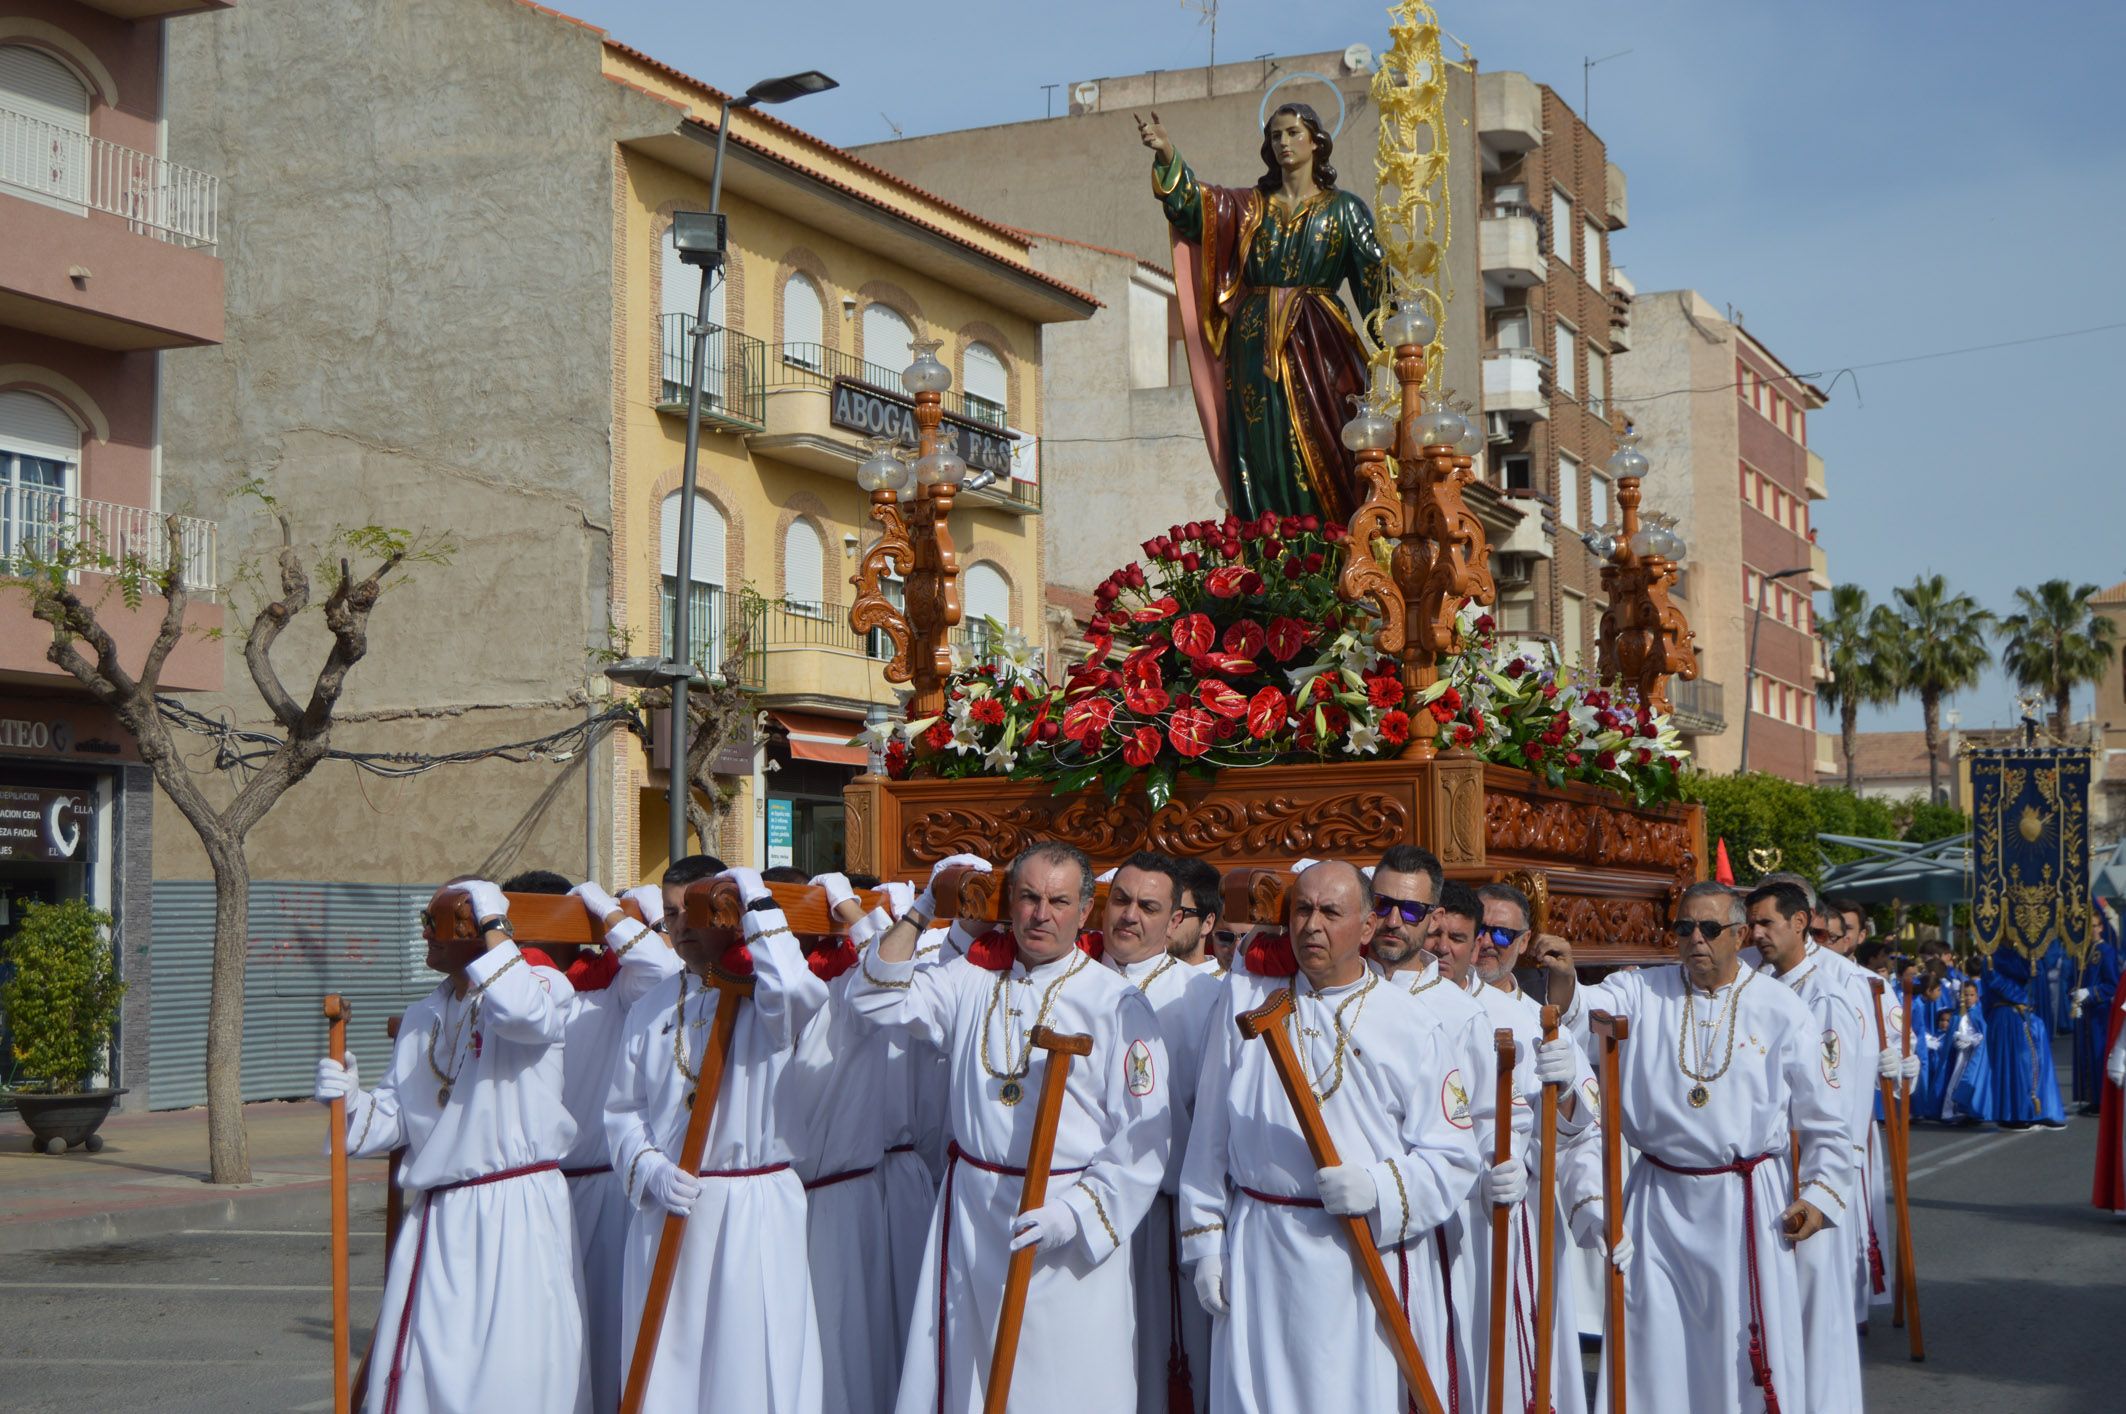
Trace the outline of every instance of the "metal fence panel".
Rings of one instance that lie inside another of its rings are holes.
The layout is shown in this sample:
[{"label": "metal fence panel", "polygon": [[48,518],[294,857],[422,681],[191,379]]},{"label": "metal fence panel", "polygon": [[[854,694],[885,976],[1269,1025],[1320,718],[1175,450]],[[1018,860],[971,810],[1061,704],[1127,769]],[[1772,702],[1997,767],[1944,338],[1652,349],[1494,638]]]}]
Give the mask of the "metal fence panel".
[{"label": "metal fence panel", "polygon": [[[243,1096],[246,1101],[307,1096],[327,1037],[319,1000],[329,991],[344,994],[352,1007],[348,1042],[370,1080],[382,1075],[389,1052],[384,1021],[433,989],[439,979],[425,968],[416,915],[433,894],[432,886],[260,880],[251,886],[243,1056]],[[173,1109],[205,1103],[205,1050],[213,935],[214,890],[211,881],[167,880],[155,883],[150,1052],[150,1109]]]}]

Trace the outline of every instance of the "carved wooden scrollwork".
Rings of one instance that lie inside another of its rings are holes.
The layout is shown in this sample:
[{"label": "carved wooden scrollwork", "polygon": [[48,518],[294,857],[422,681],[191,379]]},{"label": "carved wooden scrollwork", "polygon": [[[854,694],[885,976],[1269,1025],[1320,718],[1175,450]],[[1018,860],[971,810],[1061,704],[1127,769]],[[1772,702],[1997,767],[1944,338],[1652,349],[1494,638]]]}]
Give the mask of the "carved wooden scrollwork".
[{"label": "carved wooden scrollwork", "polygon": [[1490,549],[1484,528],[1463,500],[1462,487],[1472,479],[1473,460],[1456,456],[1450,448],[1426,448],[1425,461],[1430,494],[1420,500],[1415,533],[1432,542],[1433,552],[1411,613],[1413,636],[1422,636],[1434,655],[1451,654],[1457,648],[1456,616],[1465,598],[1491,604],[1497,595],[1489,566]]},{"label": "carved wooden scrollwork", "polygon": [[1659,899],[1641,897],[1603,898],[1553,893],[1550,900],[1550,930],[1577,946],[1592,950],[1628,948],[1657,952],[1667,947],[1664,923],[1665,914]]},{"label": "carved wooden scrollwork", "polygon": [[1385,453],[1375,448],[1358,453],[1356,471],[1367,493],[1350,518],[1338,583],[1340,596],[1348,602],[1371,601],[1380,614],[1380,625],[1374,640],[1382,657],[1400,659],[1405,640],[1405,605],[1399,588],[1376,554],[1376,541],[1398,539],[1403,533],[1402,506]]},{"label": "carved wooden scrollwork", "polygon": [[881,536],[863,558],[851,582],[857,592],[849,613],[850,627],[857,632],[884,631],[895,650],[882,672],[888,682],[903,683],[911,681],[916,633],[905,613],[885,596],[881,583],[890,574],[897,574],[905,581],[912,576],[914,558],[907,532],[893,490],[882,489],[872,493],[871,517],[881,525]]},{"label": "carved wooden scrollwork", "polygon": [[1149,834],[1152,848],[1186,857],[1202,857],[1221,852],[1252,856],[1340,855],[1380,849],[1407,838],[1411,822],[1404,800],[1384,791],[1363,791],[1297,800],[1289,796],[1217,797],[1190,806],[1172,802],[1153,822]]},{"label": "carved wooden scrollwork", "polygon": [[1553,931],[1550,926],[1550,893],[1548,875],[1542,871],[1521,868],[1505,872],[1497,876],[1497,881],[1520,890],[1530,903],[1529,923],[1532,930],[1538,933]]}]

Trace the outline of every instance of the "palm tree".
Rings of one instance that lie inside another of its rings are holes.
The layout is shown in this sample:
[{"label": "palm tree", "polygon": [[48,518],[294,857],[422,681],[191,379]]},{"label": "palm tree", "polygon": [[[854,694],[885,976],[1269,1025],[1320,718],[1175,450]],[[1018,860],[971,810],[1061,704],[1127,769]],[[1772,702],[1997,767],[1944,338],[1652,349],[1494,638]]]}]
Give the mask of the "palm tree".
[{"label": "palm tree", "polygon": [[2034,590],[2019,588],[2014,595],[2020,611],[2003,619],[1999,626],[2005,639],[2001,663],[2020,686],[2048,695],[2053,702],[2055,734],[2064,739],[2070,723],[2070,700],[2073,689],[2081,683],[2099,681],[2109,663],[2116,631],[2113,621],[2093,610],[2090,601],[2100,587],[2092,584],[2073,586],[2063,578],[2043,582]]},{"label": "palm tree", "polygon": [[1901,630],[1900,675],[1905,690],[1920,697],[1929,765],[1929,799],[1939,800],[1940,703],[1944,696],[1975,686],[1992,657],[1985,640],[1994,617],[1964,593],[1950,593],[1943,575],[1923,576],[1895,591]]},{"label": "palm tree", "polygon": [[1831,612],[1817,621],[1816,627],[1831,677],[1819,687],[1819,695],[1838,712],[1848,790],[1858,789],[1856,750],[1858,713],[1861,706],[1889,706],[1900,693],[1901,623],[1886,605],[1870,605],[1866,591],[1854,584],[1838,584],[1832,591]]}]

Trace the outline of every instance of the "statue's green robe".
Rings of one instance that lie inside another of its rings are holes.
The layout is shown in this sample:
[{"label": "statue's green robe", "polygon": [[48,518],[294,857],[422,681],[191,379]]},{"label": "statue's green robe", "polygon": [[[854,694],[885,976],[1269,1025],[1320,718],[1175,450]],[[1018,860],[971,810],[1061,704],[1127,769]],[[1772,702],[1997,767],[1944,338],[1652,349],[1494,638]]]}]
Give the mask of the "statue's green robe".
[{"label": "statue's green robe", "polygon": [[1266,511],[1347,520],[1357,500],[1352,454],[1341,443],[1341,427],[1355,413],[1349,398],[1368,387],[1366,353],[1336,293],[1346,283],[1369,321],[1382,306],[1388,272],[1369,209],[1361,199],[1340,190],[1323,191],[1293,209],[1262,190],[1205,186],[1177,153],[1154,164],[1153,184],[1175,235],[1176,274],[1198,408],[1231,511],[1245,519]]}]

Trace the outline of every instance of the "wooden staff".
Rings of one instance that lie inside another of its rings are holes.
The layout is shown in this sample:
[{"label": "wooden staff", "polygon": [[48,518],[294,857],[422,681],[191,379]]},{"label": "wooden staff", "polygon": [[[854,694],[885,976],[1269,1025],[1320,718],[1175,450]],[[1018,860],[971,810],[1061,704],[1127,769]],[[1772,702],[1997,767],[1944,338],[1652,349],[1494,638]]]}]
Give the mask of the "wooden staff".
[{"label": "wooden staff", "polygon": [[[719,991],[710,1037],[700,1065],[679,1161],[680,1170],[692,1176],[698,1172],[707,1143],[709,1129],[733,1040],[740,1002],[751,996],[753,984],[750,978],[735,978],[712,972],[705,982]],[[668,1213],[664,1220],[620,1407],[621,1414],[640,1414],[684,1236],[686,1218]],[[727,880],[719,880],[714,910],[726,926],[736,917],[735,891]],[[706,896],[697,902],[696,891],[712,880],[688,887],[687,905],[690,926],[709,901]]]},{"label": "wooden staff", "polygon": [[[1494,1203],[1491,1218],[1491,1288],[1489,1308],[1488,1385],[1488,1414],[1502,1414],[1505,1366],[1507,1290],[1511,1282],[1510,1239],[1511,1205]],[[1515,1039],[1511,1028],[1497,1028],[1494,1033],[1496,1064],[1496,1108],[1494,1166],[1511,1160],[1511,1131],[1514,1084]]]},{"label": "wooden staff", "polygon": [[[1305,1079],[1284,1024],[1294,1009],[1293,992],[1284,988],[1258,1009],[1235,1018],[1243,1037],[1264,1039],[1316,1168],[1337,1167],[1341,1162],[1310,1086]],[[1389,1336],[1404,1383],[1426,1414],[1444,1414],[1404,1311],[1389,1280],[1366,1220],[1356,1215],[1337,1218],[1379,1320]]]},{"label": "wooden staff", "polygon": [[[401,1146],[392,1150],[387,1158],[386,1180],[387,1186],[385,1255],[388,1263],[390,1253],[394,1248],[402,1221],[404,1208],[404,1193],[399,1180],[399,1169],[406,1153],[406,1146]],[[371,1366],[380,1329],[374,1326],[356,1369],[353,1384],[352,1404],[358,1408],[364,1405]],[[392,1015],[386,1019],[385,1030],[388,1039],[395,1043],[401,1027],[402,1015]]]},{"label": "wooden staff", "polygon": [[[1536,1362],[1532,1408],[1545,1414],[1551,1409],[1552,1370],[1551,1347],[1554,1336],[1555,1282],[1556,1164],[1555,1141],[1559,1100],[1557,1084],[1545,1084],[1541,1090],[1538,1134],[1539,1156],[1537,1209]],[[1544,1043],[1554,1042],[1558,1036],[1559,1008],[1545,1005],[1540,1012]]]},{"label": "wooden staff", "polygon": [[[351,1408],[349,1376],[351,1334],[349,1232],[349,1185],[346,1101],[336,1097],[328,1106],[329,1139],[330,1251],[333,1316],[332,1359],[334,1414],[348,1414]],[[349,1009],[342,994],[327,994],[322,1001],[323,1014],[328,1023],[328,1057],[344,1067],[346,1030]]]},{"label": "wooden staff", "polygon": [[1591,1029],[1602,1038],[1601,1073],[1601,1121],[1603,1125],[1603,1172],[1606,1238],[1610,1251],[1605,1254],[1605,1287],[1606,1303],[1605,1352],[1608,1358],[1609,1414],[1626,1414],[1625,1293],[1623,1275],[1614,1264],[1613,1253],[1623,1237],[1623,1186],[1620,1115],[1620,1046],[1630,1035],[1629,1020],[1596,1010],[1590,1018]]},{"label": "wooden staff", "polygon": [[[1909,1224],[1909,1181],[1910,1095],[1901,1077],[1897,1088],[1900,1096],[1899,1137],[1896,1153],[1897,1167],[1895,1193],[1898,1212],[1898,1266],[1899,1290],[1908,1319],[1908,1340],[1910,1359],[1923,1362],[1925,1356],[1916,1275],[1916,1255]],[[1911,1018],[1915,984],[1906,984],[1901,1032],[1901,1056],[1911,1056]]]},{"label": "wooden staff", "polygon": [[[1044,1205],[1071,1058],[1090,1055],[1093,1044],[1091,1036],[1059,1033],[1044,1026],[1033,1029],[1030,1043],[1048,1054],[1022,1185],[1019,1215],[1029,1214]],[[985,1396],[985,1414],[1006,1414],[1026,1302],[1037,1250],[1031,1243],[1011,1253]]]}]

